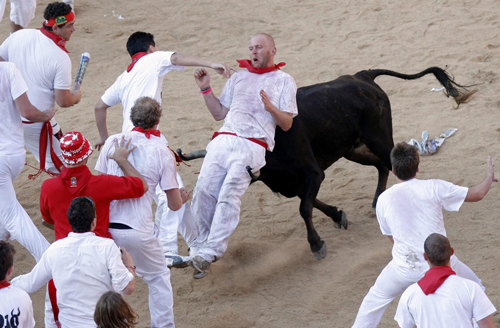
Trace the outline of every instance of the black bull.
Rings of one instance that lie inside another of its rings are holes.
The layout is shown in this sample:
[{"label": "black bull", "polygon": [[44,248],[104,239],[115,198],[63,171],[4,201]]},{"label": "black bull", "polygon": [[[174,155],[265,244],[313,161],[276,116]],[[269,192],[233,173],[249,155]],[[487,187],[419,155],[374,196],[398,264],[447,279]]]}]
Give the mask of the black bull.
[{"label": "black bull", "polygon": [[[327,253],[326,245],[315,230],[312,220],[313,207],[318,209],[331,218],[339,228],[343,227],[347,229],[348,222],[344,213],[333,206],[329,206],[316,198],[322,182],[325,176],[324,171],[342,157],[360,164],[376,166],[378,173],[378,183],[372,205],[374,208],[379,195],[385,190],[391,165],[390,160],[390,153],[393,146],[391,109],[388,96],[373,80],[380,75],[386,75],[408,80],[417,79],[431,72],[445,88],[445,95],[453,97],[458,105],[467,101],[474,91],[470,92],[464,87],[456,84],[451,76],[438,67],[432,67],[414,75],[407,75],[387,70],[365,70],[352,75],[342,76],[333,81],[299,88],[297,94],[298,116],[294,118],[292,128],[285,133],[279,126],[276,130],[274,151],[266,153],[266,164],[257,175],[252,175],[252,183],[261,179],[273,192],[279,193],[289,198],[297,196],[301,199],[300,213],[306,224],[308,241],[311,249],[317,259],[323,259]],[[204,156],[205,150],[183,155],[177,150],[182,159],[188,160]]]}]

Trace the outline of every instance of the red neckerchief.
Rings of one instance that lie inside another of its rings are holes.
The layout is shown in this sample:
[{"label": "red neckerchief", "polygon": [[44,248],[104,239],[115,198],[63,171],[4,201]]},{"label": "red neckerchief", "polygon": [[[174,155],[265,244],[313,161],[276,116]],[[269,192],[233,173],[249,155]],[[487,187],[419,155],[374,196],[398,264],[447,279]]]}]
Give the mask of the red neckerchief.
[{"label": "red neckerchief", "polygon": [[153,135],[157,137],[160,137],[161,134],[159,130],[145,130],[139,127],[135,127],[131,130],[134,131],[140,132],[145,134],[146,138],[150,139],[150,136]]},{"label": "red neckerchief", "polygon": [[43,27],[39,29],[38,29],[41,33],[50,39],[59,47],[64,51],[67,53],[69,53],[70,52],[65,49],[66,41],[62,37],[58,36],[53,33],[48,31],[44,28]]},{"label": "red neckerchief", "polygon": [[238,64],[239,62],[239,67],[243,68],[247,68],[248,71],[252,73],[261,74],[267,73],[276,70],[280,70],[280,67],[287,65],[283,62],[281,62],[270,67],[259,68],[253,67],[250,60],[246,59],[247,60],[237,60]]},{"label": "red neckerchief", "polygon": [[441,286],[450,275],[456,275],[456,273],[452,270],[450,266],[436,266],[429,269],[421,280],[418,281],[418,284],[426,296],[433,293]]},{"label": "red neckerchief", "polygon": [[138,52],[132,56],[132,61],[130,65],[128,66],[127,71],[128,72],[130,72],[133,68],[139,59],[143,57],[149,53],[146,52]]},{"label": "red neckerchief", "polygon": [[9,282],[5,280],[1,280],[0,283],[0,289],[10,286],[10,282]]}]

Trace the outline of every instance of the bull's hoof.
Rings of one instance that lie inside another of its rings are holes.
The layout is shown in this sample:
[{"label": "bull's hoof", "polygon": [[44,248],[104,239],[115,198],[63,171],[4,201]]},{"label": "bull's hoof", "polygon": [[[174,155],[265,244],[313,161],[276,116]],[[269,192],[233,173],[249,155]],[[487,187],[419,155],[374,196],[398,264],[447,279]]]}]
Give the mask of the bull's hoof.
[{"label": "bull's hoof", "polygon": [[317,260],[321,260],[325,258],[327,254],[327,246],[325,242],[323,241],[321,241],[322,245],[320,249],[318,251],[314,252],[313,253],[315,257]]},{"label": "bull's hoof", "polygon": [[340,222],[335,222],[337,228],[340,229],[341,229],[343,226],[345,230],[346,229],[348,228],[348,222],[346,214],[341,210],[342,211],[339,211],[341,215],[341,219]]}]

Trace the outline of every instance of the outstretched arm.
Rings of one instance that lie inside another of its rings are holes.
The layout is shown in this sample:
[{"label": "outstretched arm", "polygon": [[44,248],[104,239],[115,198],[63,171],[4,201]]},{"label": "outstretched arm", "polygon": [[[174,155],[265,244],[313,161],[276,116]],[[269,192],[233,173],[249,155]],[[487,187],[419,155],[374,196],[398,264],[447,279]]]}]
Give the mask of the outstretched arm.
[{"label": "outstretched arm", "polygon": [[488,156],[487,160],[486,177],[481,183],[475,186],[469,188],[467,195],[464,202],[476,202],[482,200],[487,193],[490,189],[493,182],[498,182],[494,175],[494,166],[490,156]]},{"label": "outstretched arm", "polygon": [[144,192],[148,191],[149,187],[146,181],[142,175],[128,162],[127,158],[130,153],[136,148],[135,146],[130,149],[127,148],[130,144],[131,140],[130,138],[126,144],[123,135],[120,143],[120,145],[116,139],[115,142],[115,151],[113,155],[109,155],[111,159],[115,160],[126,176],[138,177],[142,180],[144,188]]},{"label": "outstretched arm", "polygon": [[481,328],[495,328],[495,324],[494,323],[491,315],[481,320],[477,321],[478,326]]},{"label": "outstretched arm", "polygon": [[32,105],[28,98],[27,94],[23,93],[22,95],[15,99],[15,104],[18,110],[22,116],[33,122],[45,122],[50,120],[54,116],[57,111],[53,108],[46,111],[47,112],[42,112]]},{"label": "outstretched arm", "polygon": [[212,68],[218,73],[228,78],[230,77],[230,67],[224,64],[214,63],[210,61],[194,56],[185,54],[175,53],[171,57],[171,61],[173,65],[188,66],[198,66]]},{"label": "outstretched arm", "polygon": [[108,133],[106,121],[107,113],[107,109],[111,106],[109,106],[100,99],[94,108],[95,114],[96,123],[101,139],[95,146],[97,150],[100,150],[101,148],[104,144],[109,135]]},{"label": "outstretched arm", "polygon": [[217,97],[212,93],[210,86],[210,77],[206,69],[202,68],[198,68],[194,74],[195,80],[201,90],[211,90],[207,93],[202,92],[206,105],[216,121],[223,120],[226,116],[229,110],[229,109],[223,106],[222,105]]},{"label": "outstretched arm", "polygon": [[272,116],[275,121],[280,128],[284,131],[288,131],[292,127],[293,121],[293,114],[291,113],[281,111],[273,105],[264,90],[260,90],[260,95],[265,108]]}]

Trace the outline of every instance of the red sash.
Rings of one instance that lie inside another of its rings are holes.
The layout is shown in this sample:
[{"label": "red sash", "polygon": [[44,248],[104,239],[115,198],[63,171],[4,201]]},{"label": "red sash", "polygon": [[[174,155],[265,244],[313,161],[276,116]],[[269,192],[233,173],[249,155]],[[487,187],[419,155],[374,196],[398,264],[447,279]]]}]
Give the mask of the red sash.
[{"label": "red sash", "polygon": [[57,327],[61,328],[61,325],[58,319],[59,309],[57,303],[56,293],[56,289],[53,280],[51,279],[48,283],[48,287],[49,297],[51,304],[55,322],[57,326]]},{"label": "red sash", "polygon": [[450,275],[456,275],[456,273],[452,270],[450,266],[436,266],[429,269],[421,280],[418,281],[418,284],[426,296],[433,293],[443,284]]},{"label": "red sash", "polygon": [[243,68],[247,68],[248,71],[254,73],[258,74],[262,74],[270,72],[276,70],[280,70],[280,67],[287,65],[283,62],[281,62],[270,67],[257,68],[253,66],[252,65],[250,60],[237,60],[238,64],[239,62],[239,67]]},{"label": "red sash", "polygon": [[[258,144],[263,147],[264,147],[267,151],[268,147],[267,143],[255,138],[244,138],[257,144]],[[219,135],[223,134],[237,136],[237,134],[236,133],[224,132],[214,132],[212,139],[212,140]]]},{"label": "red sash", "polygon": [[147,52],[138,52],[132,56],[132,61],[130,65],[128,66],[127,71],[128,72],[130,72],[133,68],[139,59],[148,54]]},{"label": "red sash", "polygon": [[150,139],[150,136],[153,135],[160,138],[161,134],[159,130],[145,130],[139,127],[135,127],[131,130],[139,132],[144,133],[147,139]]}]

